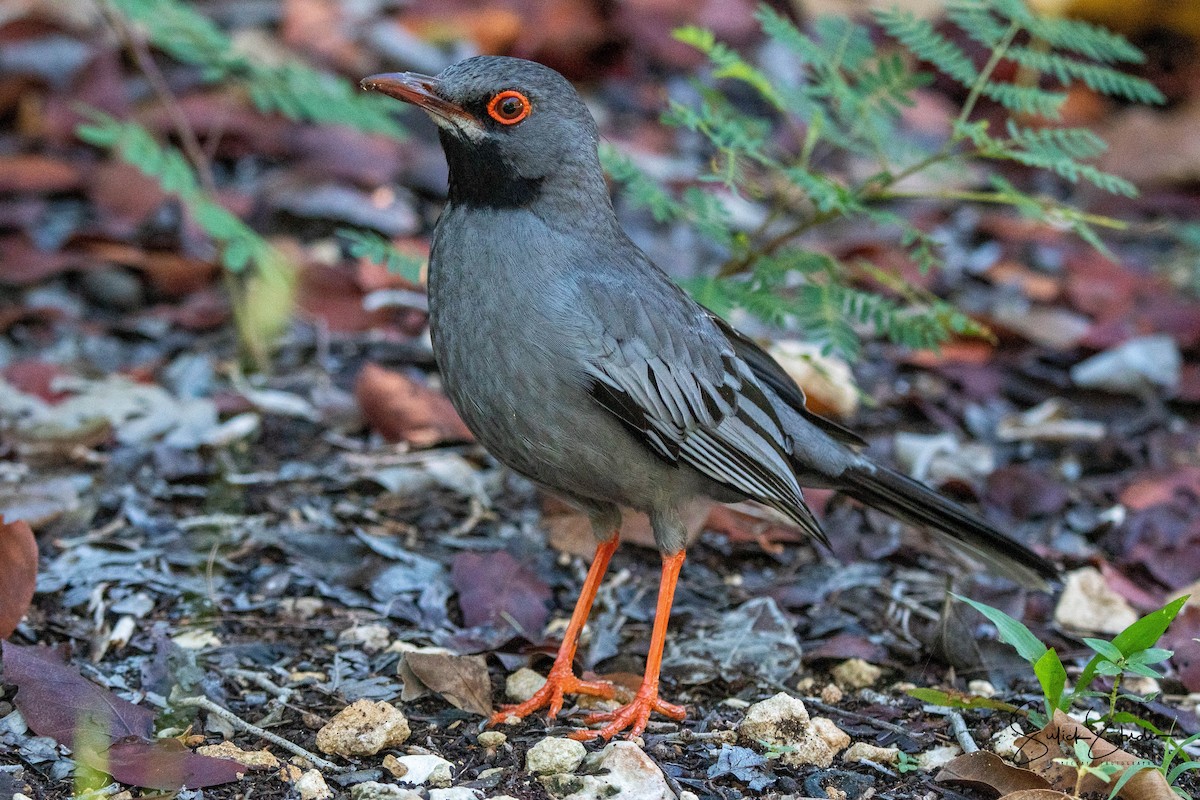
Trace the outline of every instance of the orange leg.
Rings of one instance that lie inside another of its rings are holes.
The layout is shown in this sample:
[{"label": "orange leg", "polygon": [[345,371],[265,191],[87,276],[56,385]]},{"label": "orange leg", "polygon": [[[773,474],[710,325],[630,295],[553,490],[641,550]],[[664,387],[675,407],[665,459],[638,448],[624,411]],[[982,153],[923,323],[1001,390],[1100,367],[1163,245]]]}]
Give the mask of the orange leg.
[{"label": "orange leg", "polygon": [[619,536],[615,532],[612,538],[601,543],[598,547],[555,660],[548,674],[546,683],[528,700],[520,704],[503,706],[489,719],[489,725],[498,725],[511,716],[522,718],[543,707],[548,707],[548,716],[553,719],[562,708],[564,694],[582,694],[611,699],[615,693],[613,685],[607,682],[581,680],[573,674],[573,662],[579,638],[610,560],[619,543]]},{"label": "orange leg", "polygon": [[659,699],[658,688],[660,669],[671,607],[679,573],[685,558],[684,550],[672,555],[664,555],[661,582],[647,663],[642,684],[631,703],[611,712],[590,715],[585,720],[585,724],[608,722],[606,726],[598,730],[582,730],[571,733],[570,738],[582,741],[599,737],[608,740],[627,728],[629,738],[637,737],[644,731],[651,713],[655,711],[676,721],[683,721],[687,711],[681,706],[671,704]]}]

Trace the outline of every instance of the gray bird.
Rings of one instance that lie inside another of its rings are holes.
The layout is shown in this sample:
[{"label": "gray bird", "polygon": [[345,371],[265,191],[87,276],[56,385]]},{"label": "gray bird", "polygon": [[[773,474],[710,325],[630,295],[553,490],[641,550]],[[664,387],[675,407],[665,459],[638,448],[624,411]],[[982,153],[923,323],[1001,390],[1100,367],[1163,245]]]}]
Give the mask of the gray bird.
[{"label": "gray bird", "polygon": [[615,216],[597,154],[598,126],[573,88],[558,72],[527,60],[484,56],[459,62],[434,77],[401,72],[365,78],[361,86],[418,105],[435,120],[449,167],[449,198],[436,228],[429,265],[429,309],[434,352],[448,395],[473,434],[500,461],[588,513],[600,544],[560,650],[543,689],[527,702],[500,710],[493,723],[549,706],[550,717],[561,709],[564,692],[613,697],[611,685],[576,679],[572,666],[576,643],[617,540],[622,506],[647,512],[663,559],[663,575],[645,677],[632,702],[612,713],[589,716],[587,723],[608,722],[604,729],[576,731],[576,738],[641,733],[652,711],[682,720],[685,710],[658,699],[658,675],[670,607],[687,540],[680,508],[699,495],[725,502],[753,499],[780,511],[818,541],[828,542],[803,497],[801,486],[834,488],[908,522],[925,525],[1001,574],[1040,588],[1056,573],[1043,559],[937,492],[865,457],[860,437],[806,409],[804,392],[766,352],[678,288],[622,231]]}]

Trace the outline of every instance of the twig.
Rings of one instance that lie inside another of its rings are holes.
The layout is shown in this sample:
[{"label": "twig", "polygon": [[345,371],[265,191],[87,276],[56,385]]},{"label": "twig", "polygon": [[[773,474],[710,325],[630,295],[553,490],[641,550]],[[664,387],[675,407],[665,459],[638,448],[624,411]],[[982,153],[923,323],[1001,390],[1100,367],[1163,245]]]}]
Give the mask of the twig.
[{"label": "twig", "polygon": [[951,710],[946,715],[951,723],[951,727],[957,741],[964,753],[978,752],[979,748],[968,730],[963,716],[957,711]]},{"label": "twig", "polygon": [[172,698],[175,704],[200,708],[225,720],[251,734],[266,740],[307,760],[320,769],[327,772],[343,772],[345,769],[317,755],[290,741],[242,719],[232,712],[203,696]]},{"label": "twig", "polygon": [[852,719],[903,736],[910,737],[915,734],[912,730],[871,716],[848,710],[824,703],[814,697],[803,697],[804,705],[814,707],[827,714],[838,715],[848,719]]}]

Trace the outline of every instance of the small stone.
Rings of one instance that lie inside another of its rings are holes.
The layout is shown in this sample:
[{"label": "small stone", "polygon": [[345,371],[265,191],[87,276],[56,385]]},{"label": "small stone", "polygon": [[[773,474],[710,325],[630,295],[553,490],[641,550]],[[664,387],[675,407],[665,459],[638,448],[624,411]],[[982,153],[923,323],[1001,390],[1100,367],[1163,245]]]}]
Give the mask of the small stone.
[{"label": "small stone", "polygon": [[990,698],[995,696],[996,690],[993,684],[986,680],[980,679],[976,679],[968,682],[968,692],[974,695],[985,698]]},{"label": "small stone", "polygon": [[302,774],[294,783],[293,787],[298,793],[302,800],[328,800],[333,794],[319,770],[311,769]]},{"label": "small stone", "polygon": [[526,769],[536,775],[566,774],[574,772],[578,767],[587,753],[585,746],[580,742],[565,738],[547,737],[530,748],[526,755]]},{"label": "small stone", "polygon": [[1142,696],[1154,694],[1158,694],[1161,690],[1161,686],[1158,680],[1149,676],[1135,675],[1128,675],[1122,679],[1121,688],[1123,692]]},{"label": "small stone", "polygon": [[798,681],[794,689],[799,693],[807,696],[810,695],[816,684],[816,679],[812,676],[806,676]]},{"label": "small stone", "polygon": [[1099,569],[1088,566],[1069,572],[1065,577],[1064,588],[1054,613],[1054,622],[1068,629],[1109,634],[1119,633],[1138,619],[1138,615],[1125,599],[1110,588]]},{"label": "small stone", "polygon": [[882,677],[882,669],[859,658],[851,658],[834,667],[831,672],[832,676],[839,686],[850,689],[860,689],[872,686]]},{"label": "small stone", "polygon": [[946,745],[932,748],[917,755],[915,759],[922,770],[929,772],[933,772],[940,769],[963,752],[958,745]]},{"label": "small stone", "polygon": [[197,748],[197,752],[201,755],[216,758],[221,758],[236,761],[253,770],[264,770],[277,769],[280,764],[279,759],[267,750],[246,751],[239,748],[231,742],[226,741],[215,745],[207,745]]},{"label": "small stone", "polygon": [[350,788],[350,795],[353,800],[422,800],[420,793],[413,790],[400,787],[393,784],[387,784],[374,781],[366,781],[355,785]]},{"label": "small stone", "polygon": [[429,800],[480,800],[482,797],[482,792],[477,789],[463,786],[458,787],[431,789],[429,792]]},{"label": "small stone", "polygon": [[304,771],[295,765],[291,764],[286,764],[282,766],[277,774],[279,780],[286,783],[293,784],[302,777]]},{"label": "small stone", "polygon": [[407,755],[397,759],[398,763],[406,768],[406,772],[398,778],[399,782],[414,785],[428,785],[438,787],[446,787],[451,784],[453,764],[445,759],[434,755]]},{"label": "small stone", "polygon": [[892,747],[880,747],[861,742],[857,742],[850,746],[842,756],[844,763],[853,763],[868,761],[882,765],[895,765],[899,759],[899,749]]},{"label": "small stone", "polygon": [[837,726],[833,720],[823,717],[813,717],[810,722],[811,727],[835,754],[849,746],[851,742],[851,737]]},{"label": "small stone", "polygon": [[338,636],[338,643],[342,645],[359,645],[364,652],[371,654],[382,651],[388,647],[391,641],[391,634],[387,626],[380,624],[359,625],[343,630]]},{"label": "small stone", "polygon": [[803,702],[780,691],[774,696],[751,706],[738,728],[738,739],[751,746],[765,745],[791,749],[781,755],[780,760],[785,766],[795,767],[811,764],[826,767],[832,763],[835,753],[813,726]]},{"label": "small stone", "polygon": [[322,752],[346,757],[375,755],[383,749],[397,747],[409,738],[411,731],[403,713],[387,702],[362,699],[345,708],[317,733],[317,746]]},{"label": "small stone", "polygon": [[505,690],[507,698],[514,703],[521,703],[530,699],[547,682],[545,677],[528,668],[521,668],[507,677]]},{"label": "small stone", "polygon": [[739,710],[748,708],[751,704],[747,701],[740,698],[730,697],[721,701],[721,705],[730,708]]},{"label": "small stone", "polygon": [[404,764],[394,755],[390,753],[384,756],[381,766],[396,778],[404,777],[408,771],[408,767]]},{"label": "small stone", "polygon": [[587,757],[584,770],[589,774],[580,776],[559,774],[546,776],[540,779],[549,792],[556,797],[575,800],[677,800],[658,765],[640,747],[629,741],[616,741]]},{"label": "small stone", "polygon": [[823,687],[820,694],[821,701],[831,705],[839,703],[843,698],[843,691],[835,684],[831,683]]},{"label": "small stone", "polygon": [[698,796],[694,793],[689,790],[682,790],[678,796],[678,800],[699,800]]},{"label": "small stone", "polygon": [[507,736],[503,732],[491,730],[481,732],[478,736],[477,739],[479,745],[488,749],[493,749],[504,745],[507,740]]},{"label": "small stone", "polygon": [[1016,743],[1026,734],[1016,722],[994,734],[991,739],[992,749],[997,755],[1011,760],[1021,752],[1021,747]]},{"label": "small stone", "polygon": [[846,791],[832,784],[831,785],[822,787],[824,789],[830,800],[848,800],[848,795]]},{"label": "small stone", "polygon": [[307,597],[299,597],[297,598],[282,598],[279,602],[279,610],[285,615],[305,621],[311,619],[325,607],[325,601],[319,598]]}]

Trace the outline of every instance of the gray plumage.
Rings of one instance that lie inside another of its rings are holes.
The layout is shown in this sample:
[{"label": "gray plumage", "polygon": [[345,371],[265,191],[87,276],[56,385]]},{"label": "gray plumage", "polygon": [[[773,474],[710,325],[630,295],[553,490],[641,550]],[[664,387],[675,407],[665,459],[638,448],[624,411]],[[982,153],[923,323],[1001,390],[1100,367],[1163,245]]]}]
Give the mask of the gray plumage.
[{"label": "gray plumage", "polygon": [[[872,506],[933,528],[997,570],[1026,584],[1041,585],[1054,571],[1036,555],[923,485],[876,465],[859,452],[861,438],[805,409],[803,393],[768,354],[687,296],[632,243],[616,221],[597,156],[598,133],[591,115],[568,82],[549,68],[518,59],[481,56],[452,66],[435,79],[404,75],[397,96],[424,106],[436,119],[450,168],[450,199],[439,221],[430,258],[429,293],[434,352],[450,398],[475,436],[502,462],[588,511],[598,534],[608,536],[619,520],[619,505],[648,512],[659,548],[673,554],[686,544],[679,509],[697,494],[728,502],[750,498],[783,512],[814,538],[826,540],[803,497],[801,485],[839,488]],[[511,125],[488,117],[489,100],[510,89],[527,97],[529,116]]]}]

